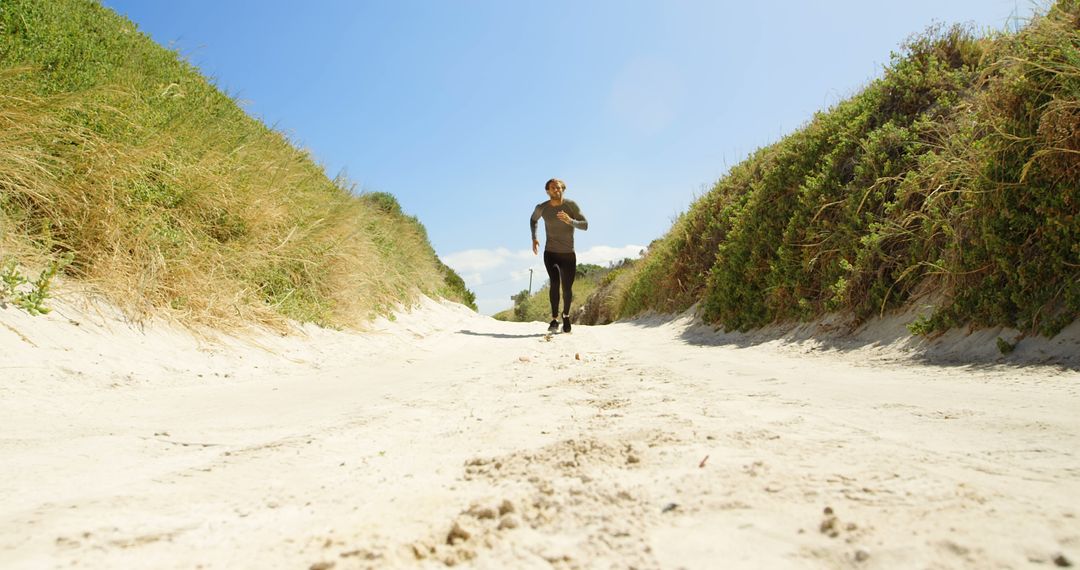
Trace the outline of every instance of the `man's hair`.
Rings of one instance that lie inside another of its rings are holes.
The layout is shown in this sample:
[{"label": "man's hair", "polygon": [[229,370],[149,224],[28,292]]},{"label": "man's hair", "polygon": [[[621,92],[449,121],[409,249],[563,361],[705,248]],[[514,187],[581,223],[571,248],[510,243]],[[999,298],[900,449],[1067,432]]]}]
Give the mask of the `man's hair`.
[{"label": "man's hair", "polygon": [[565,182],[561,180],[556,178],[552,178],[545,183],[545,191],[554,183],[560,190],[564,191],[566,190],[566,186]]}]

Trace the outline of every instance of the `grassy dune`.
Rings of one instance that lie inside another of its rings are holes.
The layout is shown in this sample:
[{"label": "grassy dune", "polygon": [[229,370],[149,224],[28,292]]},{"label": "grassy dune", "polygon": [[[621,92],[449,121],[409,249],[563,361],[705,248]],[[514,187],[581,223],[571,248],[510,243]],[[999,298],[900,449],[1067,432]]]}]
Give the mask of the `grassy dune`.
[{"label": "grassy dune", "polygon": [[597,321],[649,311],[678,311],[700,301],[704,320],[731,330],[746,330],[779,321],[805,320],[833,311],[865,319],[925,298],[935,300],[935,312],[912,328],[919,333],[963,325],[1010,326],[1051,336],[1080,315],[1080,1],[1061,0],[1017,33],[978,37],[963,27],[937,27],[907,42],[879,79],[854,96],[817,115],[807,125],[735,166],[688,210],[633,269],[615,277],[598,292],[605,297]]},{"label": "grassy dune", "polygon": [[219,327],[255,322],[279,327],[287,319],[350,327],[422,292],[476,305],[460,278],[438,260],[418,220],[403,214],[391,194],[355,194],[347,180],[329,180],[320,165],[281,134],[254,119],[174,52],[157,45],[127,20],[89,0],[4,0],[0,5],[0,256],[30,269],[64,260],[63,276],[112,301],[135,316],[156,315]]},{"label": "grassy dune", "polygon": [[[551,315],[549,296],[549,284],[544,284],[538,290],[530,295],[525,289],[518,294],[513,308],[495,314],[494,318],[499,320],[520,322],[539,321],[546,323],[550,321]],[[574,298],[571,308],[571,313],[577,318],[584,314],[586,300],[591,298],[608,276],[616,268],[612,267],[607,268],[593,264],[578,264],[573,290]],[[629,264],[628,260],[619,266]]]}]

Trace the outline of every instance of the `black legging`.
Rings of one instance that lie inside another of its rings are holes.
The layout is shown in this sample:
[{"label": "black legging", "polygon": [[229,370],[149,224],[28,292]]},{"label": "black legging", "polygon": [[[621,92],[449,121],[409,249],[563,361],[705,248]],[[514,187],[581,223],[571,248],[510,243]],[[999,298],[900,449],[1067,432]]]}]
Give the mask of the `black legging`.
[{"label": "black legging", "polygon": [[559,289],[560,282],[563,293],[564,308],[563,315],[569,315],[572,299],[572,288],[576,273],[576,253],[561,253],[544,251],[544,263],[548,273],[550,282],[549,295],[552,315],[557,315],[560,297]]}]

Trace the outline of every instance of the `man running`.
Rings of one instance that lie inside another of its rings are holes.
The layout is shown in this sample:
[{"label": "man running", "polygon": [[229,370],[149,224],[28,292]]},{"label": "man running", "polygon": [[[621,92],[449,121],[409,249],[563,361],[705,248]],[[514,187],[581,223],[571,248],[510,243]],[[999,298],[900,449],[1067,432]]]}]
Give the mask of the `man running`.
[{"label": "man running", "polygon": [[558,313],[561,285],[563,301],[562,322],[562,332],[571,333],[570,312],[572,297],[572,288],[576,273],[576,255],[574,251],[574,229],[588,230],[588,223],[575,202],[562,198],[566,188],[566,183],[558,179],[550,179],[544,187],[550,199],[539,204],[535,208],[530,220],[532,236],[532,248],[535,256],[538,252],[537,227],[539,218],[544,218],[546,238],[544,253],[544,263],[550,279],[549,294],[552,318],[547,331],[554,333],[558,331]]}]

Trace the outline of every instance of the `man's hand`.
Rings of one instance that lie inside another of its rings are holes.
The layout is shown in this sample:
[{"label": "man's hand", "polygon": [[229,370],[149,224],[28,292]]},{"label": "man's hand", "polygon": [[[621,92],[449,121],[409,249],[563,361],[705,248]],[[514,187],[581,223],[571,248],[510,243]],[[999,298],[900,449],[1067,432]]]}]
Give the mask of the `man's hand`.
[{"label": "man's hand", "polygon": [[532,245],[532,250],[535,256],[536,255],[538,254],[538,250],[539,244],[538,240],[534,239],[533,238]]},{"label": "man's hand", "polygon": [[569,225],[572,224],[573,220],[565,211],[559,211],[557,214],[557,218],[565,223]]}]

